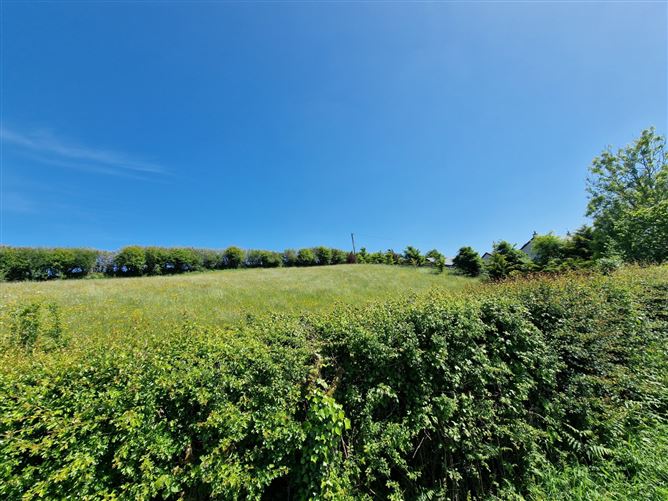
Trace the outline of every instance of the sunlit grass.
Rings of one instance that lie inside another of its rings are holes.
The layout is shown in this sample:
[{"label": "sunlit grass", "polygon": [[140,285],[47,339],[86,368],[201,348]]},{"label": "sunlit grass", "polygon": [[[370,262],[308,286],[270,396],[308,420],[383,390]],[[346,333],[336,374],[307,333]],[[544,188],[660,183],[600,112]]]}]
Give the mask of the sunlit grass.
[{"label": "sunlit grass", "polygon": [[97,335],[114,332],[126,332],[139,325],[154,332],[181,322],[186,318],[203,325],[221,325],[235,323],[249,316],[272,312],[285,313],[317,312],[331,309],[338,303],[359,304],[411,291],[421,291],[435,286],[455,290],[461,289],[477,281],[447,272],[438,275],[431,269],[376,265],[341,265],[325,267],[230,270],[172,276],[110,279],[66,280],[49,282],[5,283],[1,285],[2,324],[1,328],[6,335],[8,313],[17,305],[36,300],[58,304],[67,331],[77,336]]}]

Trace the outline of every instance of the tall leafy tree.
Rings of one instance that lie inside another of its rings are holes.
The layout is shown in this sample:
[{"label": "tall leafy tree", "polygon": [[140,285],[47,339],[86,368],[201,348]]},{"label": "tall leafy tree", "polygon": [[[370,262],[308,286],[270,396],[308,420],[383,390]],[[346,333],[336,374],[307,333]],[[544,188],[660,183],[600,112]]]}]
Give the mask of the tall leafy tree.
[{"label": "tall leafy tree", "polygon": [[483,269],[483,261],[477,252],[471,246],[466,246],[459,249],[458,253],[453,260],[454,267],[467,276],[479,276]]},{"label": "tall leafy tree", "polygon": [[424,258],[418,249],[412,246],[407,246],[404,252],[404,259],[406,263],[415,266],[420,266],[424,264]]},{"label": "tall leafy tree", "polygon": [[653,127],[643,131],[633,143],[614,153],[609,149],[593,160],[587,182],[587,189],[590,196],[586,214],[593,218],[598,253],[603,255],[607,251],[618,252],[628,261],[659,262],[668,259],[668,156],[665,136],[658,135]]}]

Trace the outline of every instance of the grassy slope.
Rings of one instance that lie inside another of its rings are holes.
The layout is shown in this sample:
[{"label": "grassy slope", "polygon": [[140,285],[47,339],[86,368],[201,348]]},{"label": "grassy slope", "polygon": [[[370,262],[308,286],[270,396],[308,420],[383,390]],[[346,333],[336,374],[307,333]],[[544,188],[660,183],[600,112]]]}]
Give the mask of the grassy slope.
[{"label": "grassy slope", "polygon": [[101,279],[2,284],[0,288],[0,335],[6,335],[8,328],[7,315],[15,306],[35,299],[58,304],[62,309],[62,317],[68,331],[76,335],[123,332],[133,327],[163,328],[180,322],[186,317],[205,325],[237,322],[249,314],[260,314],[268,312],[292,312],[329,310],[338,302],[358,304],[408,291],[420,291],[436,286],[453,289],[461,289],[476,281],[449,273],[435,274],[432,270],[380,265],[342,265],[327,267],[231,270],[172,276],[114,279]]}]

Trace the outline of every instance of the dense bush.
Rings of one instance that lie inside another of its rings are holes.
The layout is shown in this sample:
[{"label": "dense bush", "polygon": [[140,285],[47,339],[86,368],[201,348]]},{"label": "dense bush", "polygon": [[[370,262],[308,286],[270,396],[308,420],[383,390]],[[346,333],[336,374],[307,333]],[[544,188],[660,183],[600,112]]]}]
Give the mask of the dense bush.
[{"label": "dense bush", "polygon": [[309,248],[299,249],[297,256],[297,264],[300,266],[312,266],[317,264],[316,258],[315,254],[312,249]]},{"label": "dense bush", "polygon": [[273,268],[282,266],[283,262],[282,255],[279,253],[271,251],[257,250],[248,250],[244,264],[247,268],[256,268],[260,267],[267,268]]},{"label": "dense bush", "polygon": [[[471,499],[497,496],[503,499],[545,491],[543,472],[571,465],[595,465],[614,457],[613,448],[648,415],[665,415],[668,405],[665,387],[668,308],[668,268],[653,268],[602,276],[577,276],[486,286],[465,297],[437,291],[362,308],[345,308],[323,317],[255,319],[245,327],[208,332],[192,324],[158,336],[133,332],[115,342],[106,337],[44,354],[38,340],[29,351],[16,344],[0,351],[0,498],[261,499]],[[648,483],[643,493],[647,499],[660,499],[660,488]],[[632,476],[637,465],[630,465],[621,474]],[[18,310],[16,315],[32,315],[32,310]]]},{"label": "dense bush", "polygon": [[120,249],[114,260],[116,272],[121,275],[132,276],[138,276],[143,274],[146,266],[146,252],[142,247],[136,246],[131,246]]},{"label": "dense bush", "polygon": [[467,246],[459,249],[458,253],[453,260],[453,263],[456,269],[465,275],[474,277],[478,276],[482,273],[484,264],[480,256],[472,247]]},{"label": "dense bush", "polygon": [[297,266],[298,262],[297,261],[297,251],[293,249],[286,249],[283,253],[283,262],[284,266],[288,267],[292,267]]},{"label": "dense bush", "polygon": [[243,250],[235,246],[231,246],[226,249],[223,254],[223,260],[225,268],[239,268],[243,264],[245,256]]},{"label": "dense bush", "polygon": [[345,264],[347,261],[347,254],[345,251],[338,249],[331,249],[332,253],[331,262],[331,264],[335,265],[338,264]]},{"label": "dense bush", "polygon": [[495,243],[491,256],[485,264],[485,271],[492,280],[498,280],[519,275],[532,270],[531,261],[527,255],[513,245],[505,241]]},{"label": "dense bush", "polygon": [[43,280],[59,278],[77,278],[84,277],[95,269],[98,252],[90,249],[70,248],[19,248],[2,246],[0,250],[0,278],[10,281],[25,280]]},{"label": "dense bush", "polygon": [[412,246],[407,246],[404,252],[403,258],[405,263],[414,266],[420,266],[424,264],[424,258],[418,249]]}]

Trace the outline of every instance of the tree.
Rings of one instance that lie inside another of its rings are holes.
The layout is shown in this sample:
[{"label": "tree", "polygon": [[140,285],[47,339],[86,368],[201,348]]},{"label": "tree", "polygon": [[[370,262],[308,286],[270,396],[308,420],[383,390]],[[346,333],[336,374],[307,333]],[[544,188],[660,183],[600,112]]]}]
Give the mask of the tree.
[{"label": "tree", "polygon": [[530,268],[530,262],[528,256],[523,252],[515,248],[515,246],[505,241],[495,243],[491,256],[485,265],[485,268],[490,278],[494,280],[498,280],[521,273],[528,271]]},{"label": "tree", "polygon": [[594,250],[594,232],[592,227],[587,225],[583,225],[566,239],[563,250],[566,258],[576,259],[577,260],[588,261],[593,258]]},{"label": "tree", "polygon": [[245,254],[243,250],[239,248],[234,246],[230,246],[224,251],[223,256],[226,269],[227,268],[240,268],[243,263],[245,258]]},{"label": "tree", "polygon": [[587,186],[589,197],[587,215],[593,218],[597,253],[604,256],[609,252],[619,252],[626,261],[661,262],[667,258],[668,240],[668,220],[666,216],[668,200],[668,153],[665,148],[666,137],[656,134],[654,127],[642,131],[641,136],[630,145],[613,153],[608,149],[592,161]]},{"label": "tree", "polygon": [[435,262],[441,258],[444,258],[443,254],[441,253],[436,249],[432,249],[425,254],[425,258],[432,258],[434,262]]},{"label": "tree", "polygon": [[365,247],[363,247],[357,252],[356,257],[356,262],[362,264],[366,263],[368,258],[368,253]]},{"label": "tree", "polygon": [[551,233],[544,235],[538,235],[533,237],[532,249],[535,255],[533,259],[536,264],[542,268],[546,266],[550,263],[556,264],[564,258],[564,253],[565,241],[561,238]]},{"label": "tree", "polygon": [[316,264],[316,258],[314,252],[309,248],[303,248],[305,249],[300,249],[297,255],[297,262],[298,266],[312,266]]},{"label": "tree", "polygon": [[144,272],[146,263],[145,250],[138,246],[128,246],[119,251],[115,258],[115,263],[117,272],[124,275],[137,276],[142,275]]},{"label": "tree", "polygon": [[396,265],[400,263],[401,257],[400,255],[395,252],[391,249],[388,249],[385,253],[384,257],[385,259],[385,264],[392,265]]},{"label": "tree", "polygon": [[293,249],[286,249],[283,253],[283,262],[284,266],[289,267],[297,266],[297,252]]},{"label": "tree", "polygon": [[323,246],[315,247],[314,251],[318,265],[327,265],[331,264],[332,258],[332,250]]},{"label": "tree", "polygon": [[464,274],[473,277],[479,276],[482,272],[484,263],[478,253],[470,246],[466,246],[459,249],[458,253],[453,260],[454,267]]},{"label": "tree", "polygon": [[407,264],[410,264],[414,266],[421,266],[424,262],[424,256],[421,255],[420,251],[416,248],[408,245],[404,252],[404,258]]},{"label": "tree", "polygon": [[338,264],[342,264],[346,263],[347,259],[347,254],[345,251],[338,249],[332,249],[332,255],[331,264],[335,265]]}]

